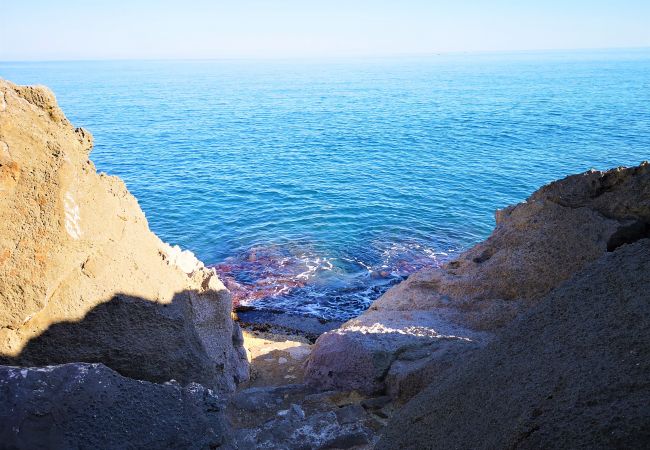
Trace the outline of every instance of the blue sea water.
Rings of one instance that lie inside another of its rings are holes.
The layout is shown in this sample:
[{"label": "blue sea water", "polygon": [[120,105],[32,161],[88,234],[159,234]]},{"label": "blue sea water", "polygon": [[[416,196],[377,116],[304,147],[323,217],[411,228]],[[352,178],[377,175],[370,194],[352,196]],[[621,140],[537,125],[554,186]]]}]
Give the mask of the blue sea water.
[{"label": "blue sea water", "polygon": [[422,266],[433,265],[485,238],[494,226],[494,210],[523,200],[539,186],[574,172],[636,164],[650,157],[650,50],[587,52],[447,55],[413,58],[301,61],[145,61],[0,63],[0,76],[21,84],[45,84],[54,91],[63,110],[74,124],[91,130],[96,140],[91,157],[99,170],[122,177],[143,208],[152,228],[163,240],[190,249],[208,264],[214,264],[241,303],[341,320],[356,315],[389,286]]}]

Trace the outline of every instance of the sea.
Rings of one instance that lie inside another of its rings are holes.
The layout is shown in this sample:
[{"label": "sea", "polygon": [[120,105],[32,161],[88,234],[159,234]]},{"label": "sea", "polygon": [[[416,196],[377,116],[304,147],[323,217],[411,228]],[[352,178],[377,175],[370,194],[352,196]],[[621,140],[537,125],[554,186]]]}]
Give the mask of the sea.
[{"label": "sea", "polygon": [[436,266],[487,237],[494,227],[494,210],[523,201],[540,186],[573,173],[639,163],[650,158],[650,49],[592,51],[453,54],[401,57],[310,60],[239,60],[0,62],[0,76],[20,84],[49,85],[72,124],[89,129],[96,139],[91,158],[99,171],[121,177],[138,200],[153,231],[165,241],[190,250],[219,273],[240,306],[324,319],[345,320],[359,314],[387,289],[421,268]]}]

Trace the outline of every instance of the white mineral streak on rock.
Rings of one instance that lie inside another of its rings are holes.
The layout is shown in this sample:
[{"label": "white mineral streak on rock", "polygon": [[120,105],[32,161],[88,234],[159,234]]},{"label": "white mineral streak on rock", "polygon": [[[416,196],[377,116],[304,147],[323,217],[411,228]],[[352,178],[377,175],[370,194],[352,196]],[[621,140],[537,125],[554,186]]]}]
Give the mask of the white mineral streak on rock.
[{"label": "white mineral streak on rock", "polygon": [[168,245],[170,244],[162,243],[161,250],[166,257],[168,264],[176,266],[183,272],[189,275],[198,270],[204,268],[204,264],[199,260],[195,256],[190,250],[182,250],[178,245],[172,246]]},{"label": "white mineral streak on rock", "polygon": [[0,92],[0,112],[4,112],[6,110],[6,106],[5,95],[4,91],[2,92]]},{"label": "white mineral streak on rock", "polygon": [[68,234],[72,239],[77,240],[81,237],[80,214],[80,210],[78,205],[70,192],[66,192],[64,200],[65,223],[65,227]]},{"label": "white mineral streak on rock", "polygon": [[0,159],[6,159],[10,158],[9,149],[8,145],[6,142],[2,141],[0,141]]}]

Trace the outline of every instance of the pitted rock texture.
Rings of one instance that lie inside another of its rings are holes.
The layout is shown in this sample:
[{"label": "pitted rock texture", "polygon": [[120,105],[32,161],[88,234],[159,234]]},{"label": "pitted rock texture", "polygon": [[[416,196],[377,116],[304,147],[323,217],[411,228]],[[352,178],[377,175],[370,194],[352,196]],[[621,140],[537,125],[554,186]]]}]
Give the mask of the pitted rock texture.
[{"label": "pitted rock texture", "polygon": [[176,383],[156,384],[126,378],[100,364],[71,363],[66,365],[29,368],[0,366],[0,443],[1,448],[26,449],[42,448],[55,449],[140,448],[144,449],[177,448],[197,449],[228,448],[230,444],[223,399],[196,383],[183,387]]},{"label": "pitted rock texture", "polygon": [[221,390],[233,390],[236,381],[247,377],[247,364],[239,330],[231,320],[231,296],[216,275],[188,252],[165,244],[149,230],[146,219],[137,202],[119,178],[97,173],[89,157],[93,139],[89,132],[72,126],[57,105],[53,94],[45,87],[21,87],[0,79],[0,92],[5,106],[0,115],[0,358],[7,364],[30,365],[54,364],[77,361],[101,362],[121,373],[140,379],[161,382],[173,378],[182,383],[197,382]]},{"label": "pitted rock texture", "polygon": [[650,238],[619,247],[612,253],[607,253],[550,293],[503,331],[497,339],[436,379],[428,388],[409,402],[389,423],[380,442],[379,449],[476,448],[645,448],[650,440],[650,298]]},{"label": "pitted rock texture", "polygon": [[[418,378],[439,376],[451,363],[451,354],[462,358],[465,351],[482,347],[495,333],[536,303],[552,289],[570,278],[588,264],[621,245],[650,236],[650,165],[646,162],[637,167],[613,169],[605,172],[592,171],[571,176],[543,187],[522,203],[496,212],[496,229],[490,237],[441,267],[418,272],[383,295],[361,316],[348,322],[337,330],[322,335],[315,344],[307,369],[306,378],[313,385],[339,389],[354,388],[370,393],[388,389],[391,394],[407,399],[423,386]],[[421,325],[441,335],[450,334],[440,330],[455,326],[457,339],[429,340],[408,330]],[[402,354],[412,355],[414,348],[420,348],[418,358],[400,359]],[[391,328],[390,333],[372,331]]]}]

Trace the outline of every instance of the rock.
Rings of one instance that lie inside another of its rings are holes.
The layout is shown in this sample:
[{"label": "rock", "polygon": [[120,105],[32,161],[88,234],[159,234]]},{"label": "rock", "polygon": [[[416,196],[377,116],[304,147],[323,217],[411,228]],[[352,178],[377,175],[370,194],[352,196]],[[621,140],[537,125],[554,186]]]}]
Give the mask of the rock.
[{"label": "rock", "polygon": [[236,447],[242,450],[263,448],[284,449],[344,449],[369,444],[374,434],[362,422],[344,423],[338,423],[336,412],[330,411],[317,413],[307,416],[298,412],[296,407],[257,428],[236,430]]},{"label": "rock", "polygon": [[290,314],[286,312],[256,310],[251,307],[239,307],[236,312],[240,325],[245,328],[257,331],[268,332],[278,334],[301,335],[313,342],[323,333],[337,328],[344,322],[325,320],[314,317],[302,316]]},{"label": "rock", "polygon": [[40,368],[25,368],[0,366],[0,441],[3,448],[27,449],[38,448],[60,449],[79,448],[187,448],[198,449],[224,447],[230,445],[222,400],[208,389],[192,383],[184,388],[174,382],[162,385],[125,378],[101,364],[74,363]]},{"label": "rock", "polygon": [[[650,235],[650,165],[646,162],[637,167],[615,169],[605,172],[592,171],[571,176],[541,188],[525,202],[497,212],[495,229],[490,237],[441,267],[418,272],[384,294],[362,315],[319,337],[313,348],[306,371],[306,380],[313,385],[328,389],[358,389],[367,393],[380,392],[386,389],[394,396],[406,400],[440,373],[456,359],[463,360],[465,353],[482,347],[492,339],[495,333],[536,303],[552,289],[570,278],[588,264],[621,245]],[[423,347],[418,363],[412,357],[403,362],[401,355]],[[428,329],[424,336],[416,330]],[[444,339],[431,338],[440,334]]]},{"label": "rock", "polygon": [[650,440],[650,312],[650,239],[643,239],[605,254],[542,299],[532,308],[500,333],[499,337],[483,349],[476,351],[463,363],[444,373],[423,392],[411,400],[389,423],[379,444],[379,449],[475,448],[645,448]]},{"label": "rock", "polygon": [[447,370],[454,369],[457,363],[465,357],[465,352],[471,349],[466,346],[454,345],[449,345],[438,349],[423,356],[410,357],[406,352],[400,355],[398,359],[393,363],[385,377],[385,382],[387,393],[391,398],[403,403],[407,401],[429,385],[431,381],[437,379]]},{"label": "rock", "polygon": [[342,424],[347,424],[359,422],[366,419],[366,413],[364,409],[361,405],[357,404],[351,404],[342,407],[335,412],[337,417],[338,422]]},{"label": "rock", "polygon": [[149,230],[146,219],[137,202],[118,178],[97,173],[89,157],[93,138],[87,131],[72,126],[58,107],[53,94],[45,87],[21,87],[0,79],[0,91],[4,107],[0,115],[0,360],[9,365],[44,365],[79,361],[103,363],[122,374],[144,380],[162,382],[173,378],[183,384],[198,382],[218,390],[233,390],[235,382],[247,377],[247,364],[238,331],[231,318],[231,297],[214,272],[205,268],[190,252],[165,244]]},{"label": "rock", "polygon": [[265,409],[272,409],[281,404],[289,395],[297,392],[302,393],[304,388],[300,385],[294,384],[287,384],[287,385],[267,387],[255,387],[246,389],[238,392],[232,396],[231,403],[236,409],[245,411],[249,413],[259,413]]},{"label": "rock", "polygon": [[309,384],[324,389],[353,389],[370,395],[382,392],[385,388],[385,378],[394,363],[404,354],[406,358],[416,349],[422,353],[421,357],[442,354],[449,351],[459,352],[484,346],[490,336],[483,332],[471,330],[448,321],[436,311],[391,311],[391,315],[375,311],[368,311],[359,317],[348,322],[340,329],[325,334],[320,337],[312,350],[306,369],[306,380]]},{"label": "rock", "polygon": [[310,345],[305,337],[271,333],[250,332],[244,329],[244,345],[250,361],[250,376],[248,381],[240,385],[240,389],[250,387],[277,386],[289,384],[303,383],[304,363],[310,352]]}]

